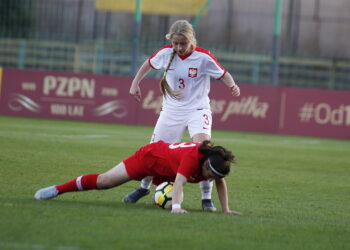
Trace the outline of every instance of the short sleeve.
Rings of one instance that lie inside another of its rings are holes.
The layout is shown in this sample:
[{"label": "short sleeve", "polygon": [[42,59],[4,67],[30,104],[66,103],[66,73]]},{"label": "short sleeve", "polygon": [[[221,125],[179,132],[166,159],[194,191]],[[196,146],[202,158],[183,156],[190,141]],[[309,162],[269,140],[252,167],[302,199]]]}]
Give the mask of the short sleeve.
[{"label": "short sleeve", "polygon": [[208,75],[216,79],[221,79],[226,72],[226,71],[218,62],[216,58],[209,52],[206,56],[206,71]]},{"label": "short sleeve", "polygon": [[160,49],[150,57],[149,57],[148,61],[150,65],[153,69],[160,70],[158,69],[166,68],[167,64],[169,60],[170,55],[172,51],[172,46],[170,45],[166,46],[165,46]]}]

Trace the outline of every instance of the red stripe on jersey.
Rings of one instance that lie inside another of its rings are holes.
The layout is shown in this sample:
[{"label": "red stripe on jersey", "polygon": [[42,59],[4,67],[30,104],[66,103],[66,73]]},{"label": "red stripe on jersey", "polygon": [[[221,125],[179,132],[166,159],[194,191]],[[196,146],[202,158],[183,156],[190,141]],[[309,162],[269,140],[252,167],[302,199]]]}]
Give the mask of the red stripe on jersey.
[{"label": "red stripe on jersey", "polygon": [[192,53],[196,50],[193,50],[193,46],[195,45],[191,45],[192,50],[190,50],[192,51],[184,56],[182,56],[178,54],[179,58],[183,60],[184,60],[190,56],[192,55]]},{"label": "red stripe on jersey", "polygon": [[218,79],[221,79],[226,72],[226,69],[218,63],[217,58],[216,60],[215,56],[212,55],[210,51],[203,48],[197,46],[195,50],[195,51],[200,52],[206,54],[211,57],[216,64],[223,70],[225,71],[224,74]]},{"label": "red stripe on jersey", "polygon": [[154,69],[157,70],[151,63],[150,59],[152,58],[149,58],[148,61],[149,65]]},{"label": "red stripe on jersey", "polygon": [[154,69],[157,69],[152,65],[150,60],[158,54],[161,50],[169,48],[170,48],[174,47],[170,44],[171,45],[166,45],[161,48],[158,50],[152,55],[148,58],[148,62],[150,66]]},{"label": "red stripe on jersey", "polygon": [[191,52],[185,55],[186,56],[182,56],[178,54],[177,54],[180,59],[183,60],[187,59],[191,54],[192,56],[193,51],[191,51]]},{"label": "red stripe on jersey", "polygon": [[222,75],[218,78],[215,80],[221,80],[223,78],[227,71],[225,68],[224,71]]}]

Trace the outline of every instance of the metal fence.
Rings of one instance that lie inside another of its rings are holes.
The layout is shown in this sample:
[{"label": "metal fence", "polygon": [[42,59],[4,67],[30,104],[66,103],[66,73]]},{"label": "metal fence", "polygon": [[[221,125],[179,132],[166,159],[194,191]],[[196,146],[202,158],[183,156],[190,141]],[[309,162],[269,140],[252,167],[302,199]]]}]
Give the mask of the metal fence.
[{"label": "metal fence", "polygon": [[[100,12],[94,9],[94,0],[0,0],[0,66],[27,69],[40,69],[60,71],[67,71],[103,74],[130,75],[131,69],[132,13],[124,13]],[[306,57],[306,53],[288,53],[282,51],[280,60],[279,75],[279,85],[287,86],[313,87],[344,90],[350,90],[350,60],[346,58],[317,57],[313,55]],[[205,40],[203,34],[211,12],[218,14],[217,5],[213,10],[209,10],[208,16],[199,24],[197,34],[200,40],[200,46],[210,49],[224,67],[233,74],[236,81],[240,83],[269,84],[271,61],[270,51],[266,49],[248,51],[240,42],[233,42],[234,45],[221,44],[219,39],[215,44],[211,39]],[[137,64],[141,65],[143,61],[165,43],[164,35],[172,21],[180,17],[152,16],[144,15],[140,44],[140,53]],[[149,76],[155,77],[160,76],[158,72],[153,71]],[[256,43],[256,38],[251,41],[245,37],[246,43]],[[270,23],[274,15],[271,10],[271,16]],[[225,1],[221,0],[227,4],[231,0]],[[212,33],[207,33],[207,38]],[[296,0],[299,4],[301,0]]]},{"label": "metal fence", "polygon": [[[114,42],[99,41],[83,43],[75,43],[20,39],[0,39],[0,66],[5,67],[28,69],[41,69],[59,71],[68,71],[100,74],[131,75],[131,52],[130,43],[126,42]],[[279,85],[284,86],[316,87],[321,88],[350,90],[350,62],[344,61],[313,59],[304,58],[282,57],[280,60],[280,78]],[[236,81],[241,83],[268,84],[270,80],[270,55],[246,54],[217,50],[213,52],[221,63],[228,71],[232,72]],[[139,66],[153,52],[161,45],[157,43],[149,43],[143,42],[140,50],[144,53],[139,56]],[[155,77],[160,76],[156,71],[152,71],[151,76]]]}]

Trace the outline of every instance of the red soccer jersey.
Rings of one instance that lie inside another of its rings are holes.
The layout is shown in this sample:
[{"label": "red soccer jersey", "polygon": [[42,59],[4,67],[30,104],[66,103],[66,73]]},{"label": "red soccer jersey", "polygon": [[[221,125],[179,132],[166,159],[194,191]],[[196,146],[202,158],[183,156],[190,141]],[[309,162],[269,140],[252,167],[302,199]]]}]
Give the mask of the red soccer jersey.
[{"label": "red soccer jersey", "polygon": [[158,142],[149,144],[141,148],[132,155],[123,161],[126,167],[126,170],[131,179],[140,180],[146,176],[153,176],[153,183],[158,184],[165,181],[174,181],[177,173],[181,174],[187,178],[188,182],[199,182],[205,179],[201,174],[201,170],[199,165],[199,161],[202,157],[198,149],[200,143],[190,143],[180,142],[182,143],[169,144],[159,140]]}]

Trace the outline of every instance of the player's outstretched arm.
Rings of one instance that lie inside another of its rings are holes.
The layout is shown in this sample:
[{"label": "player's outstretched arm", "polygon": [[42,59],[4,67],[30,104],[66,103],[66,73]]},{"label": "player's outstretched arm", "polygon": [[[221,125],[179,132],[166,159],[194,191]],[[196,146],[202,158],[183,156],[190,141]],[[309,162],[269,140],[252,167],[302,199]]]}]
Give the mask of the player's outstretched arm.
[{"label": "player's outstretched arm", "polygon": [[181,174],[179,173],[177,173],[175,181],[173,186],[172,203],[172,208],[171,213],[187,213],[187,211],[181,208],[181,204],[183,199],[183,187],[187,182],[187,178]]},{"label": "player's outstretched arm", "polygon": [[222,209],[222,212],[228,214],[243,215],[239,212],[235,211],[229,209],[228,202],[227,186],[225,181],[224,178],[220,178],[222,179],[216,179],[215,181],[218,194]]},{"label": "player's outstretched arm", "polygon": [[142,80],[148,73],[151,69],[151,67],[148,62],[148,60],[146,60],[140,68],[137,73],[132,82],[129,92],[137,101],[140,101],[141,99],[141,91],[139,87],[139,85]]},{"label": "player's outstretched arm", "polygon": [[240,96],[240,89],[238,85],[235,82],[232,76],[229,72],[226,72],[222,78],[221,80],[231,89],[231,92],[233,96]]}]

